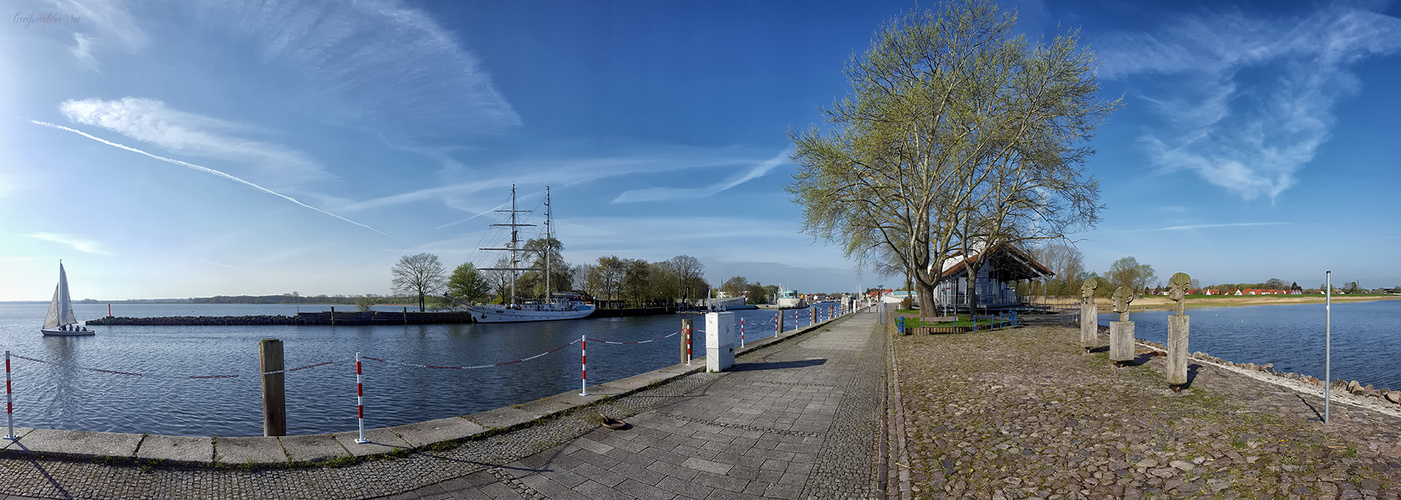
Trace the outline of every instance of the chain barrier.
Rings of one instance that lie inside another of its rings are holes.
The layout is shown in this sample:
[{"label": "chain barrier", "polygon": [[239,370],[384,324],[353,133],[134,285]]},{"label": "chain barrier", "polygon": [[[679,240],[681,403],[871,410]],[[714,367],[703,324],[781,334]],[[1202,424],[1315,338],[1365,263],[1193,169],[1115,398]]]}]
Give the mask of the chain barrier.
[{"label": "chain barrier", "polygon": [[556,348],[525,358],[504,362],[471,366],[456,366],[434,365],[411,363],[361,355],[361,359],[377,361],[382,363],[419,368],[459,370],[467,370],[489,368],[508,365],[532,360],[561,350],[565,348],[579,343],[582,339],[567,343]]},{"label": "chain barrier", "polygon": [[[215,379],[242,378],[244,374],[221,374],[205,375],[175,376],[149,375],[142,373],[95,368],[72,364],[65,364],[11,353],[11,357],[58,367],[75,369],[127,376],[135,376],[161,378],[194,379]],[[293,368],[259,373],[259,376],[287,373],[348,361],[348,359],[327,361]]]},{"label": "chain barrier", "polygon": [[629,345],[644,344],[662,340],[673,337],[683,332],[681,330],[677,330],[677,331],[662,337],[647,340],[639,341],[621,342],[623,341],[610,341],[596,338],[588,337],[587,340],[604,343],[604,344],[621,345]]}]

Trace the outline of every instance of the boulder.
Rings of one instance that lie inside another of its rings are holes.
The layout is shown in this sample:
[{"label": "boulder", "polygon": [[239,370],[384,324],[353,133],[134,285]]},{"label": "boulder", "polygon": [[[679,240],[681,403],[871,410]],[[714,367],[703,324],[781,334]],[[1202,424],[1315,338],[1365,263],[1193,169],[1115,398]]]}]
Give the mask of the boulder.
[{"label": "boulder", "polygon": [[1401,404],[1401,392],[1395,391],[1388,391],[1385,397],[1387,401],[1396,404]]},{"label": "boulder", "polygon": [[1346,389],[1349,393],[1356,394],[1360,393],[1361,389],[1361,385],[1354,379],[1347,384]]}]

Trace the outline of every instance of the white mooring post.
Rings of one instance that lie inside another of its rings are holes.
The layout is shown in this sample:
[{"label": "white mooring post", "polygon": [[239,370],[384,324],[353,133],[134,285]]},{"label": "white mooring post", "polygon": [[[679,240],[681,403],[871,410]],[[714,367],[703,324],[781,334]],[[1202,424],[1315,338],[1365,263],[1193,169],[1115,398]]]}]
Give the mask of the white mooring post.
[{"label": "white mooring post", "polygon": [[582,335],[581,336],[581,396],[588,396],[587,389],[586,364],[586,336]]},{"label": "white mooring post", "polygon": [[355,358],[356,374],[357,396],[357,407],[359,436],[354,442],[361,444],[369,443],[369,440],[365,438],[364,432],[363,411],[363,383],[361,363],[361,354],[357,352]]},{"label": "white mooring post", "polygon": [[1328,423],[1331,408],[1327,408],[1332,402],[1332,273],[1330,269],[1324,273],[1324,288],[1329,290],[1324,292],[1323,319],[1323,423]]},{"label": "white mooring post", "polygon": [[744,318],[740,318],[740,347],[742,348],[744,345],[745,323]]},{"label": "white mooring post", "polygon": [[14,427],[13,422],[13,407],[11,387],[10,351],[6,349],[5,354],[6,389],[7,403],[7,410],[8,432],[5,438],[13,441],[19,439],[13,432]]}]

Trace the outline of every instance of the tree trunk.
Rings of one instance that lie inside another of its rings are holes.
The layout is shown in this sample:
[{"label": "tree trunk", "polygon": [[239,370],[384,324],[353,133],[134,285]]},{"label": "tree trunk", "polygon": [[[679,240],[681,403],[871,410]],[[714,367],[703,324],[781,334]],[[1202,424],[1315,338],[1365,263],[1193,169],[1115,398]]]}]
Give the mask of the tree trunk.
[{"label": "tree trunk", "polygon": [[968,290],[967,297],[967,303],[970,315],[975,314],[975,310],[977,303],[977,291],[978,273],[981,266],[977,262],[966,262],[965,267],[968,271],[967,286]]}]

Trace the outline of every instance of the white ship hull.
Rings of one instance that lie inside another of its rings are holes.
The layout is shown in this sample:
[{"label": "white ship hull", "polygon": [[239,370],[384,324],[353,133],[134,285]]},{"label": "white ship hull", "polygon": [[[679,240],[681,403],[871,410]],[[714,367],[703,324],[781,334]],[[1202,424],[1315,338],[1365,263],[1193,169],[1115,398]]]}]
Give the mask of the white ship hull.
[{"label": "white ship hull", "polygon": [[42,334],[46,336],[90,336],[95,335],[95,331],[68,331],[57,329],[41,329]]},{"label": "white ship hull", "polygon": [[473,306],[467,307],[474,320],[480,323],[501,323],[546,321],[580,319],[588,316],[594,312],[596,306],[590,305],[580,305],[570,308],[562,308],[545,305],[526,304],[518,306],[495,305],[491,306]]}]

